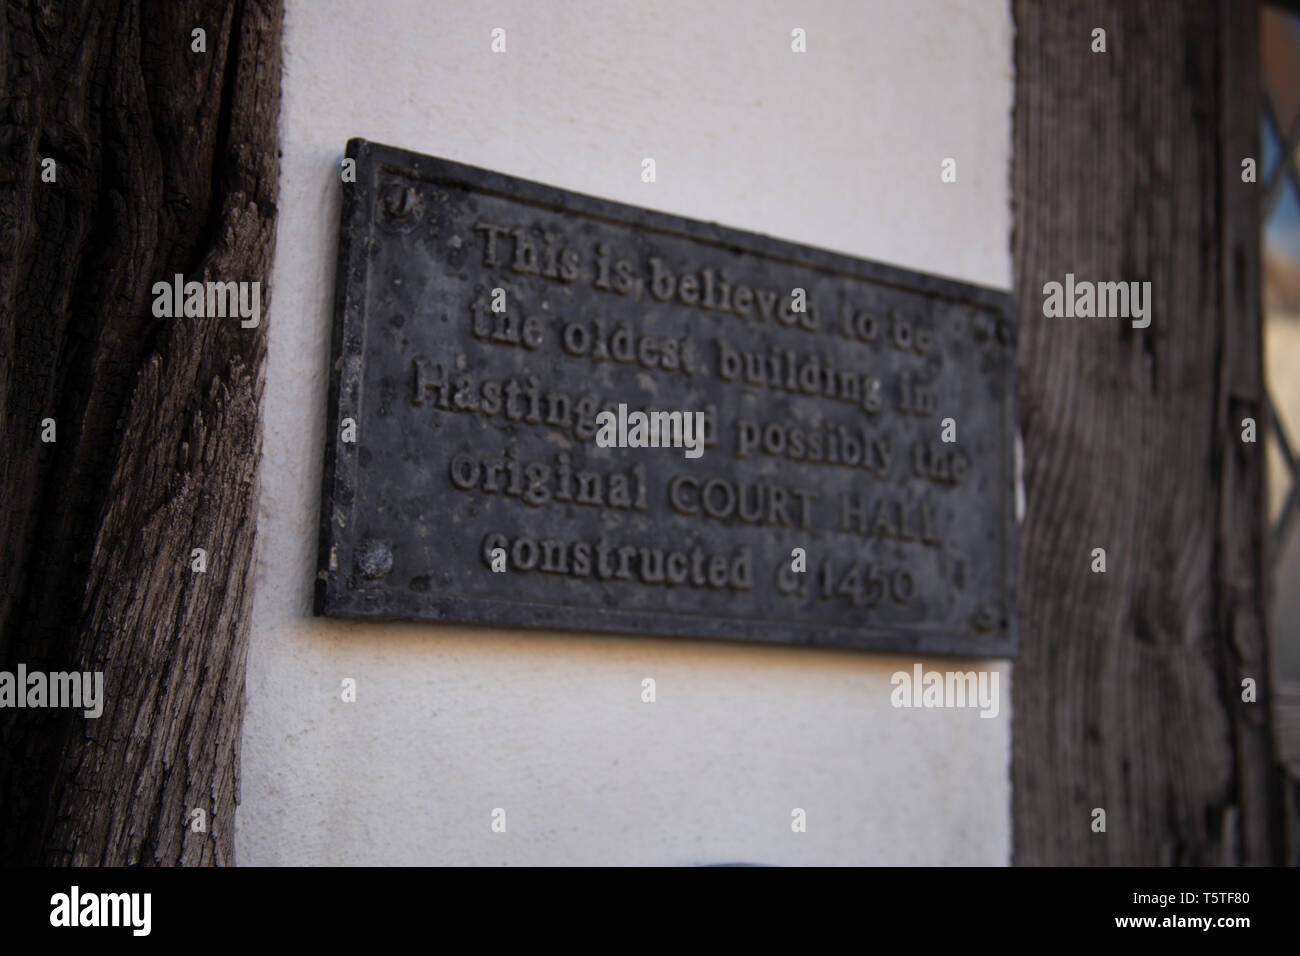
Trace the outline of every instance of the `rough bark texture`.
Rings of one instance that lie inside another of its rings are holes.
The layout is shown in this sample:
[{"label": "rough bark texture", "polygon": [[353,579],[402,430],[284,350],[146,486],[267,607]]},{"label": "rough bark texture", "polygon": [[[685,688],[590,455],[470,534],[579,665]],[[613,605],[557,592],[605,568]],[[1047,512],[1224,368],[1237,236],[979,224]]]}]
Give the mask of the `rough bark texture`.
[{"label": "rough bark texture", "polygon": [[[1256,155],[1258,31],[1253,1],[1039,3],[1016,0],[1016,88],[1014,170],[1016,288],[1021,312],[1019,401],[1025,442],[1028,513],[1021,538],[1022,657],[1016,666],[1013,729],[1014,860],[1021,864],[1177,864],[1274,863],[1282,858],[1280,783],[1272,748],[1262,554],[1264,445],[1241,442],[1241,419],[1263,420],[1258,309],[1258,185],[1241,183],[1241,158]],[[1042,285],[1067,275],[1090,281],[1151,280],[1154,303],[1151,327],[1136,330],[1127,319],[1044,318]],[[1259,703],[1241,701],[1241,681],[1257,680]],[[1106,549],[1107,573],[1091,572],[1091,549]],[[1091,52],[1092,30],[1106,29],[1107,53]],[[1106,810],[1106,832],[1092,831],[1093,808]]]},{"label": "rough bark texture", "polygon": [[[97,720],[69,710],[0,710],[0,862],[58,864],[231,863],[252,559],[269,260],[275,239],[281,0],[108,0],[42,3],[10,1],[5,6],[0,44],[0,389],[0,668],[104,671],[104,711]],[[151,286],[178,273],[188,280],[261,281],[262,323],[245,330],[237,318],[154,318]],[[191,571],[193,548],[207,550],[207,573]],[[57,181],[41,181],[43,158],[56,159]],[[58,440],[43,444],[41,421],[55,420]],[[207,815],[206,833],[187,827],[196,808]],[[205,30],[206,52],[192,50],[194,29]]]}]

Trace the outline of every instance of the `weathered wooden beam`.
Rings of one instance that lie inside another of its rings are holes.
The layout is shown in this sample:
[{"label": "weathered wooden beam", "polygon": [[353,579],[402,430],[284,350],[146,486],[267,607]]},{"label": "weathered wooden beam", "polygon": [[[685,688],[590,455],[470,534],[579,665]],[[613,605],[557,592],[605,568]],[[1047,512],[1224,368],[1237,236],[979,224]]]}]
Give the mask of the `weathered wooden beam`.
[{"label": "weathered wooden beam", "polygon": [[[1021,312],[1019,405],[1025,442],[1028,512],[1021,536],[1022,656],[1014,670],[1013,763],[1014,859],[1021,864],[1204,864],[1277,862],[1280,853],[1279,794],[1267,704],[1241,701],[1241,678],[1268,682],[1262,579],[1262,444],[1242,445],[1240,418],[1261,413],[1255,194],[1240,181],[1241,144],[1254,142],[1254,3],[1186,2],[1041,4],[1016,0],[1016,92],[1013,175],[1015,285]],[[1044,319],[1042,287],[1069,272],[1090,281],[1152,281],[1155,315],[1146,330],[1116,319]],[[1107,550],[1107,573],[1093,573],[1088,556],[1095,547]],[[1106,32],[1106,52],[1093,52],[1093,30]],[[1106,810],[1106,832],[1092,829],[1096,808]]]},{"label": "weathered wooden beam", "polygon": [[[0,152],[0,427],[0,667],[104,672],[105,704],[98,720],[70,710],[0,710],[0,860],[6,863],[151,864],[231,863],[254,530],[266,322],[244,329],[236,317],[156,318],[151,287],[180,273],[193,280],[259,282],[263,297],[275,235],[281,0],[101,0],[86,3],[6,4],[0,43]],[[191,570],[196,547],[207,552],[206,572]],[[204,810],[205,833],[190,828],[192,810]],[[55,421],[56,442],[41,442],[45,419]],[[55,181],[42,180],[48,158],[54,159]]]}]

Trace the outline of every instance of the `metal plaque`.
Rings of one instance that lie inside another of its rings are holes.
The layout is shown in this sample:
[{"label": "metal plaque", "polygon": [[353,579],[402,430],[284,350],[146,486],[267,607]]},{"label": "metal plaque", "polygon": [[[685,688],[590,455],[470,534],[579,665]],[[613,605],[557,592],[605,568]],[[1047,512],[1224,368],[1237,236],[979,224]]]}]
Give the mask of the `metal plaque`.
[{"label": "metal plaque", "polygon": [[354,139],[355,183],[344,177],[316,611],[327,615],[665,635],[1000,657],[1017,654],[1014,464],[1015,323],[1010,296],[1004,293],[592,197]]}]

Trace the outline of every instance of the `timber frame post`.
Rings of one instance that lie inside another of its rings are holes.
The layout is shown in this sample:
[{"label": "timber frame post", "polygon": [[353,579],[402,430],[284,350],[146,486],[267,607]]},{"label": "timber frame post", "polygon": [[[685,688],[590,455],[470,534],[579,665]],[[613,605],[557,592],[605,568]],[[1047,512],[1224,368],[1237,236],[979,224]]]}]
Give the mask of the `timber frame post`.
[{"label": "timber frame post", "polygon": [[[0,711],[0,863],[97,865],[232,863],[254,534],[269,267],[275,239],[282,5],[280,0],[102,0],[93,3],[7,4],[0,25],[2,179],[0,185],[0,479],[0,668],[103,673],[103,713],[96,720],[66,709]],[[260,285],[262,322],[247,329],[234,317],[157,318],[151,288],[176,276]]]},{"label": "timber frame post", "polygon": [[[1013,170],[1015,286],[1020,308],[1019,405],[1025,445],[1028,512],[1021,536],[1022,655],[1014,670],[1013,769],[1014,861],[1019,864],[1199,865],[1282,862],[1280,780],[1273,752],[1265,604],[1263,444],[1242,444],[1241,419],[1265,420],[1259,314],[1258,186],[1241,182],[1241,158],[1258,153],[1258,11],[1254,1],[1046,4],[1015,0],[1016,95]],[[1069,272],[1089,280],[1151,280],[1155,315],[1145,330],[1117,320],[1043,318],[1041,287]],[[1091,573],[1088,556],[1095,547],[1107,550],[1109,573]],[[1258,703],[1242,702],[1242,679],[1251,677],[1262,687]],[[1089,41],[1096,27],[1106,30],[1107,52],[1093,52]],[[1090,826],[1097,808],[1106,813],[1105,833]]]}]

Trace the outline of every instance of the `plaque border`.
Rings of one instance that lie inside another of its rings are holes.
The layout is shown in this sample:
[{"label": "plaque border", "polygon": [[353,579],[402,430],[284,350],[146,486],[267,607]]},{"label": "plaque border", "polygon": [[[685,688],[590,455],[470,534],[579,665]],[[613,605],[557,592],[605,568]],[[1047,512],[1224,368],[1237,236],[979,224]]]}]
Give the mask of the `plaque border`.
[{"label": "plaque border", "polygon": [[[1016,405],[1015,339],[1017,330],[1014,296],[1009,292],[892,266],[763,235],[611,201],[443,159],[355,138],[348,140],[345,156],[356,161],[356,181],[342,188],[335,281],[330,370],[314,610],[317,616],[425,622],[463,626],[692,638],[967,657],[1017,658],[1020,650],[1018,603],[1018,526],[1014,512]],[[353,524],[359,445],[340,440],[343,419],[361,420],[371,249],[380,176],[385,173],[501,196],[513,201],[720,246],[809,269],[976,306],[996,314],[1000,325],[1009,331],[1012,356],[1001,403],[998,513],[1000,589],[1005,625],[985,634],[931,625],[870,625],[854,627],[816,622],[800,630],[764,629],[762,620],[729,618],[695,611],[662,612],[608,608],[391,590],[381,581],[352,583],[356,538],[335,532]]]}]

